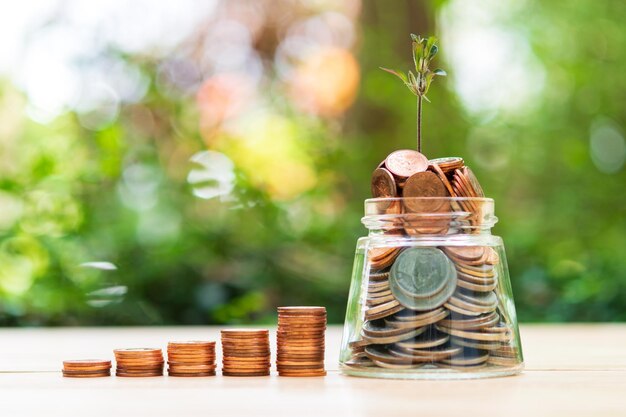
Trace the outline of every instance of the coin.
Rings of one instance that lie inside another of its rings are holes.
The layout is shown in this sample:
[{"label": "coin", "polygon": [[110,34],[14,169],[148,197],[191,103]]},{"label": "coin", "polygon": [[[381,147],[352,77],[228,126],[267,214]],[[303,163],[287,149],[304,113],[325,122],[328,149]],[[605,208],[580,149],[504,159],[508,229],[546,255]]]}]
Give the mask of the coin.
[{"label": "coin", "polygon": [[480,184],[472,170],[469,167],[465,166],[462,169],[465,176],[469,181],[469,183],[474,193],[477,197],[484,197],[485,195],[483,190]]},{"label": "coin", "polygon": [[376,365],[383,368],[392,369],[411,369],[415,368],[419,366],[417,362],[413,362],[398,364],[392,363],[376,360],[371,361]]},{"label": "coin", "polygon": [[438,322],[438,326],[443,326],[448,328],[452,328],[464,330],[478,330],[478,329],[490,327],[499,322],[500,316],[495,312],[489,314],[481,315],[477,317],[473,317],[461,315],[451,314],[448,319],[444,319]]},{"label": "coin", "polygon": [[390,272],[390,288],[399,303],[409,309],[421,311],[430,310],[443,305],[452,294],[456,286],[456,274],[453,263],[449,260],[441,250],[430,247],[413,247],[402,252],[395,261]]},{"label": "coin", "polygon": [[371,307],[365,310],[364,316],[366,320],[374,320],[383,318],[391,315],[396,313],[400,311],[405,308],[396,300],[394,300],[383,304]]},{"label": "coin", "polygon": [[405,365],[413,363],[413,358],[401,357],[391,354],[386,347],[379,345],[371,345],[365,347],[365,352],[368,358],[375,362],[379,362],[387,364],[392,364]]},{"label": "coin", "polygon": [[480,292],[486,292],[493,291],[497,286],[497,282],[494,280],[492,284],[487,284],[485,285],[472,283],[464,279],[457,279],[457,285],[462,288],[473,291]]},{"label": "coin", "polygon": [[451,344],[475,349],[486,350],[490,351],[499,349],[501,345],[501,342],[485,341],[478,341],[469,339],[457,338],[453,338]]},{"label": "coin", "polygon": [[369,279],[371,284],[374,281],[385,281],[388,286],[388,282],[387,280],[389,276],[389,271],[384,271],[386,272],[370,272]]},{"label": "coin", "polygon": [[442,359],[441,362],[445,364],[456,366],[468,366],[479,365],[485,363],[489,358],[489,352],[481,350],[471,349],[466,349],[460,353],[448,359]]},{"label": "coin", "polygon": [[375,198],[391,198],[397,196],[397,187],[393,176],[387,169],[383,168],[377,168],[372,175],[371,188],[372,196]]},{"label": "coin", "polygon": [[463,261],[474,261],[482,259],[488,247],[484,246],[446,246],[442,248],[447,255]]},{"label": "coin", "polygon": [[399,347],[407,349],[425,349],[440,346],[445,344],[450,340],[450,336],[436,330],[429,329],[429,330],[416,337],[412,339],[402,341],[396,343]]},{"label": "coin", "polygon": [[430,164],[438,166],[443,172],[447,174],[452,172],[456,169],[460,169],[464,166],[464,162],[463,158],[459,157],[445,157],[439,158],[429,160]]},{"label": "coin", "polygon": [[[472,297],[461,293],[456,293],[444,304],[448,309],[469,315],[479,315],[485,313],[493,312],[497,305],[497,299],[494,293],[492,291],[483,293],[485,298],[477,298],[477,296]],[[471,312],[471,314],[463,313],[465,312]],[[487,302],[491,302],[491,304],[486,304]],[[493,297],[488,297],[490,295]]]},{"label": "coin", "polygon": [[440,325],[436,325],[437,329],[452,336],[456,336],[460,338],[483,341],[508,341],[509,337],[507,333],[490,333],[483,331],[474,331],[453,329],[445,327]]},{"label": "coin", "polygon": [[362,335],[363,339],[369,341],[373,344],[385,344],[394,343],[405,340],[410,339],[424,332],[427,328],[423,327],[422,328],[412,329],[394,329],[397,330],[402,330],[402,333],[389,335],[385,336],[371,336],[364,333]]},{"label": "coin", "polygon": [[446,175],[439,165],[431,163],[428,168],[428,169],[436,174],[441,182],[444,186],[447,191],[449,196],[454,197],[456,197],[456,193],[455,195],[453,188],[448,179]]},{"label": "coin", "polygon": [[428,166],[428,160],[425,156],[418,152],[413,150],[398,150],[388,155],[385,161],[385,167],[394,175],[401,178],[406,178],[418,172],[422,172],[426,170]]},{"label": "coin", "polygon": [[368,282],[368,291],[374,292],[378,291],[382,291],[389,290],[389,283],[387,279],[386,279],[382,281],[372,281]]},{"label": "coin", "polygon": [[409,359],[413,361],[432,362],[438,361],[455,355],[462,351],[462,348],[458,347],[445,346],[439,346],[427,349],[420,349],[406,348],[397,344],[389,348],[390,353],[397,356]]},{"label": "coin", "polygon": [[462,291],[458,291],[452,296],[458,299],[475,306],[484,306],[488,308],[493,312],[497,306],[498,302],[497,297],[494,292],[478,292],[469,293]]},{"label": "coin", "polygon": [[400,319],[397,314],[389,318],[385,319],[386,324],[391,327],[398,328],[412,328],[421,327],[436,323],[449,315],[449,311],[444,308],[439,308],[429,312],[415,315],[413,320]]},{"label": "coin", "polygon": [[73,372],[63,370],[62,373],[64,377],[73,378],[88,378],[107,377],[111,376],[110,370],[100,372],[86,373],[88,372],[82,373],[71,373]]},{"label": "coin", "polygon": [[402,248],[394,247],[383,247],[381,248],[371,248],[368,253],[369,254],[370,264],[371,268],[376,269],[383,269],[391,265],[397,256],[400,252]]},{"label": "coin", "polygon": [[[425,171],[414,174],[408,178],[403,190],[404,205],[409,212],[420,213],[437,213],[447,201],[441,198],[432,198],[435,197],[449,197],[449,194],[445,186],[436,174],[430,171]],[[418,199],[412,197],[428,197],[434,199]]]},{"label": "coin", "polygon": [[285,313],[292,314],[299,314],[308,316],[309,315],[315,315],[326,316],[326,308],[321,306],[287,306],[285,307],[278,307],[277,310],[279,314]]}]

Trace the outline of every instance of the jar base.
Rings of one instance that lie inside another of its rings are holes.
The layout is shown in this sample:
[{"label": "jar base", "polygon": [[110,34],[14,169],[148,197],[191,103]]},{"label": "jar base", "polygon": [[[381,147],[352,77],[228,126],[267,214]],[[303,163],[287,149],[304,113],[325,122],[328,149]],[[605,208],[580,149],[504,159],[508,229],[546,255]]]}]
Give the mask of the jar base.
[{"label": "jar base", "polygon": [[421,369],[393,370],[376,367],[361,367],[340,365],[340,371],[345,375],[358,377],[392,379],[417,380],[456,380],[479,379],[512,376],[522,373],[524,366],[523,362],[517,365],[508,367],[491,367],[487,366],[477,369],[466,370],[448,369],[443,368]]}]

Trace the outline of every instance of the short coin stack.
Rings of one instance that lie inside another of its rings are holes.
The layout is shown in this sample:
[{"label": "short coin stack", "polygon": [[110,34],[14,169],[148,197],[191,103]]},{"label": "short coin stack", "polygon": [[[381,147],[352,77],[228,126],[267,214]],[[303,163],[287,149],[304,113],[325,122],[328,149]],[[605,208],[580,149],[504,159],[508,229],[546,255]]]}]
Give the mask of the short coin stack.
[{"label": "short coin stack", "polygon": [[63,362],[63,376],[66,377],[81,378],[104,377],[110,377],[111,361],[107,360],[88,359],[84,360],[68,360]]},{"label": "short coin stack", "polygon": [[326,320],[326,309],[322,307],[278,307],[277,353],[277,369],[280,376],[295,376],[299,377],[322,376],[326,375],[324,364]]},{"label": "short coin stack", "polygon": [[229,329],[221,331],[221,338],[223,353],[223,364],[222,373],[226,376],[268,376],[270,373],[270,358],[269,331],[265,329]]},{"label": "short coin stack", "polygon": [[177,341],[175,342],[169,342],[167,350],[168,356],[168,372],[169,376],[186,377],[193,377],[214,376],[216,367],[215,360],[215,342],[209,341]]},{"label": "short coin stack", "polygon": [[117,364],[116,371],[116,376],[125,377],[145,377],[162,376],[164,361],[161,349],[153,348],[130,348],[126,349],[115,349],[114,352]]}]

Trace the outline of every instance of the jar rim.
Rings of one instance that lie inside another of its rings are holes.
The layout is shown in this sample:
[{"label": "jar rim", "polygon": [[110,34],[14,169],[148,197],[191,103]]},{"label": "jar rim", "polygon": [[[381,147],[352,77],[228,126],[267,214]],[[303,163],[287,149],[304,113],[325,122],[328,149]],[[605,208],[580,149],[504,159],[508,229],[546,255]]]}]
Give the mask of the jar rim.
[{"label": "jar rim", "polygon": [[447,233],[482,232],[488,232],[498,220],[494,212],[494,199],[485,197],[391,197],[387,198],[371,198],[365,200],[365,214],[361,221],[371,231],[397,230],[398,228],[431,231],[435,234]]},{"label": "jar rim", "polygon": [[404,201],[434,201],[438,200],[445,201],[458,201],[456,202],[465,201],[481,203],[494,203],[494,199],[486,197],[386,197],[382,198],[378,198],[369,198],[364,201],[366,205],[370,204],[374,204],[387,202]]}]

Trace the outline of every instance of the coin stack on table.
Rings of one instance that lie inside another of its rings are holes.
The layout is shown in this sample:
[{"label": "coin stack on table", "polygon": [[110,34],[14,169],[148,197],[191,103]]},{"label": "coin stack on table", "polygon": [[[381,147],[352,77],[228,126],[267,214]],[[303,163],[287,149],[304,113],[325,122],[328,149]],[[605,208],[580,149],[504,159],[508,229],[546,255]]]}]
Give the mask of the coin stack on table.
[{"label": "coin stack on table", "polygon": [[85,360],[68,360],[63,362],[63,377],[83,378],[104,377],[110,376],[110,370],[112,366],[110,360],[87,359]]},{"label": "coin stack on table", "polygon": [[229,329],[221,331],[221,337],[223,357],[223,364],[222,373],[226,376],[266,376],[270,374],[270,358],[269,331],[265,329]]},{"label": "coin stack on table", "polygon": [[162,350],[157,348],[127,348],[125,349],[115,349],[114,352],[116,360],[116,376],[125,377],[144,377],[163,376],[163,371],[164,362]]},{"label": "coin stack on table", "polygon": [[277,370],[280,376],[310,377],[326,375],[324,364],[325,346],[325,333],[327,320],[326,309],[322,307],[278,307],[277,349]]},{"label": "coin stack on table", "polygon": [[169,342],[167,350],[168,356],[168,376],[189,377],[194,377],[213,376],[216,374],[215,353],[215,342],[209,341],[179,341],[175,342]]}]

